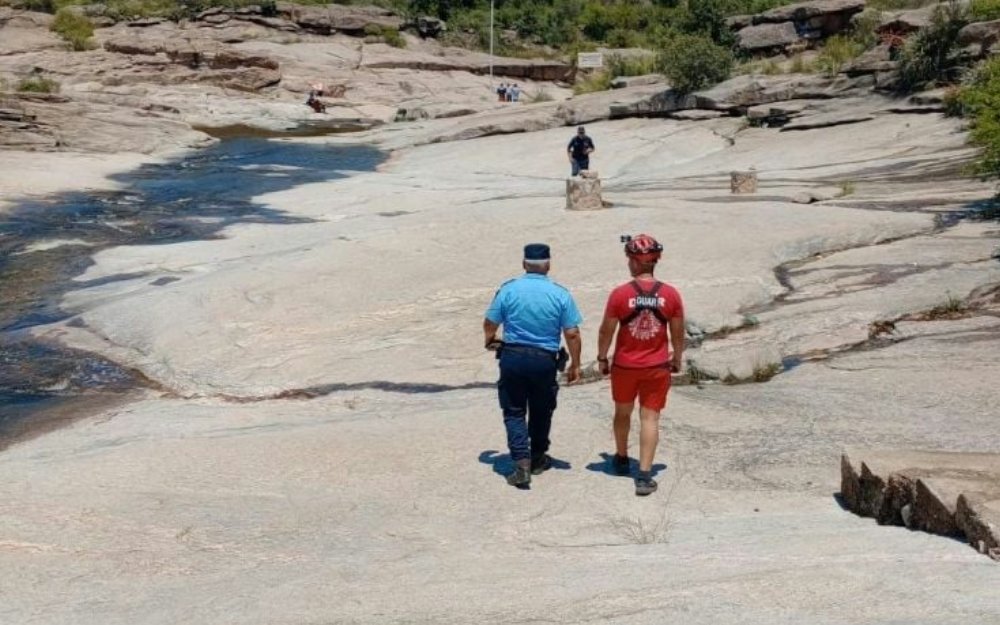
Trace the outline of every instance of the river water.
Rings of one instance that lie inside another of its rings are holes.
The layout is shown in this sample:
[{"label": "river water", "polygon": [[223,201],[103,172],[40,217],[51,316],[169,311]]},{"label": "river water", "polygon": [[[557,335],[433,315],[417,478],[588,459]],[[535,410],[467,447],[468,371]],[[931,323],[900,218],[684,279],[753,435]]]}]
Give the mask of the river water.
[{"label": "river water", "polygon": [[90,282],[73,281],[89,267],[93,253],[112,246],[164,244],[225,236],[222,229],[239,223],[286,224],[308,221],[253,202],[252,197],[304,184],[340,178],[356,172],[373,171],[386,155],[369,146],[327,146],[252,138],[234,138],[221,141],[213,147],[166,162],[145,165],[133,171],[113,177],[121,187],[118,191],[90,193],[70,192],[24,203],[0,218],[0,447],[30,431],[38,414],[60,412],[73,415],[66,403],[118,396],[140,387],[156,386],[140,374],[95,355],[36,340],[29,333],[33,327],[68,319],[74,314],[59,306],[64,292],[136,276],[124,274]]}]

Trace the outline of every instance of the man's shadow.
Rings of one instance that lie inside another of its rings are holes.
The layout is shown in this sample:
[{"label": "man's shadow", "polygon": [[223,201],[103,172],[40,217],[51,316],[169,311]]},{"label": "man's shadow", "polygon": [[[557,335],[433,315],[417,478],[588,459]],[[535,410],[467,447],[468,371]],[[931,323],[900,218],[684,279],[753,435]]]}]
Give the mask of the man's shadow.
[{"label": "man's shadow", "polygon": [[[601,473],[614,477],[620,477],[633,478],[638,471],[639,467],[638,459],[629,457],[629,473],[625,475],[620,475],[614,470],[613,463],[613,454],[603,452],[599,454],[602,460],[588,464],[585,468],[590,471]],[[667,464],[657,463],[652,465],[650,474],[654,477],[667,468]]]},{"label": "man's shadow", "polygon": [[[501,453],[497,450],[483,450],[478,457],[479,462],[492,466],[493,472],[503,477],[505,477],[514,471],[515,465],[513,461],[508,453]],[[557,470],[569,470],[572,468],[570,463],[550,456],[551,460],[551,464],[550,469]]]}]

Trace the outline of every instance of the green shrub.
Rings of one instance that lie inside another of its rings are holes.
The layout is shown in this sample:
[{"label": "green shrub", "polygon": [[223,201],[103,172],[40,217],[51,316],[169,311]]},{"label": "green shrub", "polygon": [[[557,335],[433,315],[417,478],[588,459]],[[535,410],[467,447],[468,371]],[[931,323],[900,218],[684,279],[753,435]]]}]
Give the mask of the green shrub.
[{"label": "green shrub", "polygon": [[881,25],[884,16],[881,10],[867,8],[853,20],[853,26],[851,32],[851,38],[865,50],[872,48],[879,43],[880,39],[877,29]]},{"label": "green shrub", "polygon": [[972,21],[990,21],[1000,19],[1000,0],[972,0],[969,10]]},{"label": "green shrub", "polygon": [[406,48],[406,41],[397,28],[386,28],[382,30],[382,37],[388,45],[398,48]]},{"label": "green shrub", "polygon": [[20,81],[17,86],[17,90],[21,92],[38,93],[58,93],[60,88],[59,83],[51,79],[40,77],[31,77]]},{"label": "green shrub", "polygon": [[971,118],[970,142],[982,149],[975,164],[976,172],[987,179],[1000,179],[1000,58],[994,57],[979,67],[973,75],[969,84],[960,90],[958,97],[963,113]]},{"label": "green shrub", "polygon": [[682,34],[674,36],[666,42],[657,59],[658,68],[670,81],[675,90],[685,93],[709,87],[728,78],[732,69],[734,61],[733,56],[729,49],[719,46],[706,36]]},{"label": "green shrub", "polygon": [[922,88],[932,83],[940,81],[948,82],[956,79],[959,66],[956,58],[958,33],[967,24],[966,9],[958,1],[953,0],[947,5],[938,6],[934,11],[930,25],[910,37],[903,49],[900,60],[900,79],[899,88],[904,92]]},{"label": "green shrub", "polygon": [[94,30],[93,25],[87,17],[68,7],[58,9],[50,29],[67,42],[72,50],[79,51],[86,50],[92,47],[91,40]]},{"label": "green shrub", "polygon": [[379,37],[387,44],[394,47],[401,48],[406,47],[406,41],[401,34],[398,29],[389,27],[383,27],[376,24],[367,24],[363,31],[366,36]]}]

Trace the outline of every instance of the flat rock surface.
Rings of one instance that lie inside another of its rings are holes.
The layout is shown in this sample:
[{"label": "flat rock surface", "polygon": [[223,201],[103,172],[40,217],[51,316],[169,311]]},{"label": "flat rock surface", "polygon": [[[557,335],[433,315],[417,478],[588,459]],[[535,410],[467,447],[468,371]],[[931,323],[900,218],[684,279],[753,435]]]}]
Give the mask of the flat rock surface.
[{"label": "flat rock surface", "polygon": [[[797,132],[745,127],[741,119],[600,121],[587,124],[610,211],[565,212],[566,146],[575,120],[605,118],[614,99],[639,97],[637,91],[387,126],[359,136],[397,150],[379,170],[256,197],[296,223],[232,225],[213,240],[105,249],[62,301],[73,318],[34,330],[39,336],[86,348],[141,371],[163,388],[0,452],[0,622],[97,625],[237,622],[247,624],[522,622],[777,625],[878,623],[940,625],[1000,622],[1000,567],[960,542],[858,518],[838,506],[838,460],[845,447],[907,448],[996,454],[1000,447],[996,418],[1000,330],[988,289],[1000,282],[997,224],[959,219],[968,206],[991,195],[993,188],[958,175],[972,155],[958,121],[935,115],[877,114],[865,122]],[[631,481],[607,474],[611,403],[606,380],[562,389],[552,435],[555,469],[535,478],[530,491],[511,489],[500,476],[510,468],[495,391],[496,363],[481,347],[481,317],[498,284],[519,273],[522,244],[539,240],[553,244],[553,278],[570,288],[584,314],[584,364],[592,364],[597,330],[609,288],[628,279],[618,235],[654,233],[667,247],[658,275],[681,289],[692,331],[703,338],[690,360],[721,372],[751,372],[755,363],[780,363],[783,371],[766,384],[676,386],[661,425],[657,494],[636,499]],[[919,313],[975,292],[982,306],[952,317],[924,318]],[[728,173],[755,168],[761,185],[755,195],[731,197]],[[111,165],[66,157],[90,181]],[[869,343],[870,323],[895,318],[893,335]],[[182,117],[227,101],[206,88],[208,104],[183,109]],[[826,197],[832,187],[840,196],[804,205],[794,199],[807,191]],[[805,83],[771,82],[785,101]],[[301,140],[321,146],[358,141],[357,136]],[[0,173],[0,191],[22,188]]]}]

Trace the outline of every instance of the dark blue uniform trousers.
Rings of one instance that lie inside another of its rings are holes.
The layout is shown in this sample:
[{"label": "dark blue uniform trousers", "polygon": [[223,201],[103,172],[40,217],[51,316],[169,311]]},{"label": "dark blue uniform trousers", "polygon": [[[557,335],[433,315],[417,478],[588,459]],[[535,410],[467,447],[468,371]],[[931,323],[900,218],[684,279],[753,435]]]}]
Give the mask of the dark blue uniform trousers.
[{"label": "dark blue uniform trousers", "polygon": [[550,353],[540,350],[517,348],[507,348],[502,351],[500,359],[500,379],[498,383],[499,402],[503,413],[511,457],[515,461],[541,456],[548,451],[552,415],[557,405],[558,383],[556,361]]}]

